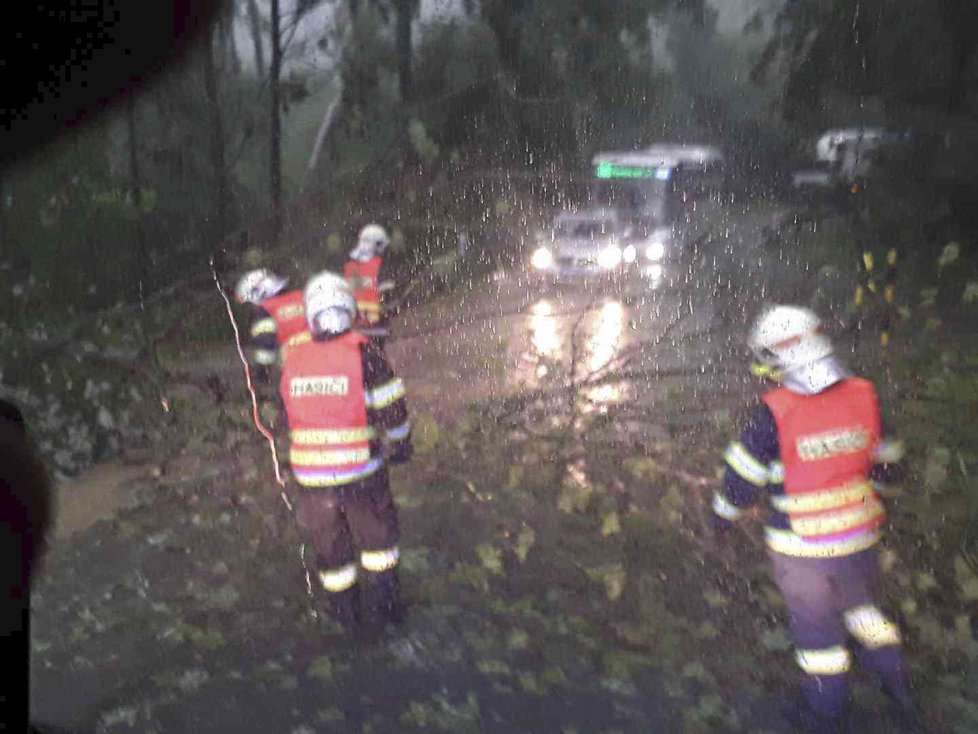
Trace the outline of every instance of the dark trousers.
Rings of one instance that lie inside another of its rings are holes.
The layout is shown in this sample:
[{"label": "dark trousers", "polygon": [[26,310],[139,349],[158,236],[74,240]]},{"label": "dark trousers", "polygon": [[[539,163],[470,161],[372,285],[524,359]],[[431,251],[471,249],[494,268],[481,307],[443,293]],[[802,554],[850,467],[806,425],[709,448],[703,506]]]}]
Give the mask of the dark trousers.
[{"label": "dark trousers", "polygon": [[[301,488],[296,504],[297,525],[315,550],[318,580],[328,596],[332,613],[345,626],[355,625],[361,618],[361,602],[367,615],[383,617],[397,611],[399,604],[399,589],[397,575],[399,530],[397,513],[390,490],[387,470],[383,469],[364,480],[338,487]],[[367,575],[363,598],[358,593],[358,579]]]},{"label": "dark trousers", "polygon": [[851,663],[851,654],[847,644],[850,637],[855,641],[860,663],[878,678],[885,690],[902,704],[910,704],[900,645],[899,629],[877,607],[874,600],[879,576],[878,556],[875,547],[849,556],[822,559],[798,558],[771,552],[775,579],[789,608],[791,632],[796,649],[796,659],[803,672],[802,687],[811,708],[820,716],[832,718],[842,715],[848,696],[848,673]]}]

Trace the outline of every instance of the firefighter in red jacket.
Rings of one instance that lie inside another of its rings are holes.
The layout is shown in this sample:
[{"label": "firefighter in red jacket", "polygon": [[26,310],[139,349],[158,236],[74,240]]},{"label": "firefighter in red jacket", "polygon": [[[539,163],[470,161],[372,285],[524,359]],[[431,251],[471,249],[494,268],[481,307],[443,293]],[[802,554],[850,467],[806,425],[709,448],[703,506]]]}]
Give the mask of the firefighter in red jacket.
[{"label": "firefighter in red jacket", "polygon": [[781,384],[768,392],[751,412],[740,437],[727,448],[724,488],[714,496],[714,530],[724,538],[743,511],[767,495],[772,511],[764,531],[776,581],[788,606],[796,661],[802,671],[805,702],[794,712],[797,723],[808,731],[841,731],[848,703],[848,672],[853,660],[846,640],[851,637],[859,647],[861,663],[878,677],[904,723],[917,721],[908,689],[899,628],[877,607],[878,545],[886,514],[873,482],[887,483],[900,478],[901,444],[884,436],[876,392],[871,382],[850,375],[835,357],[830,339],[822,333],[818,317],[806,308],[776,305],[761,316],[751,334],[750,345],[762,369]]},{"label": "firefighter in red jacket", "polygon": [[389,333],[389,319],[383,308],[383,299],[385,294],[393,290],[395,283],[385,277],[385,254],[390,242],[388,233],[382,226],[375,224],[368,224],[359,233],[357,246],[351,251],[349,260],[344,267],[344,275],[353,290],[357,306],[356,330],[374,340],[381,349]]},{"label": "firefighter in red jacket", "polygon": [[252,361],[259,367],[261,381],[267,381],[269,368],[275,364],[279,353],[283,348],[299,341],[307,330],[302,291],[298,289],[284,291],[289,280],[264,269],[248,271],[239,281],[235,290],[236,300],[240,303],[250,303],[257,308],[250,327],[250,348]]},{"label": "firefighter in red jacket", "polygon": [[[407,462],[412,452],[404,386],[374,344],[352,329],[357,305],[347,282],[338,275],[326,272],[311,278],[304,292],[305,311],[311,339],[286,350],[279,389],[288,416],[292,473],[300,487],[296,506],[297,522],[316,552],[318,578],[328,597],[331,614],[348,630],[378,629],[402,616],[398,578],[398,520],[389,485],[387,464]],[[357,581],[366,576],[362,599]]]}]

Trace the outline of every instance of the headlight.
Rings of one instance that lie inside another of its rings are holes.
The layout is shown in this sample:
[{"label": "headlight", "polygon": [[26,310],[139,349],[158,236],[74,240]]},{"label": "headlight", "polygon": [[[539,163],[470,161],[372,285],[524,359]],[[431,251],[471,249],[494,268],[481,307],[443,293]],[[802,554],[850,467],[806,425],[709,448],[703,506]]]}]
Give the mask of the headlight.
[{"label": "headlight", "polygon": [[656,263],[651,265],[647,267],[646,272],[647,276],[652,280],[658,280],[662,278],[664,273],[664,270],[661,264]]},{"label": "headlight", "polygon": [[552,267],[554,260],[553,255],[547,247],[539,246],[533,253],[531,257],[531,264],[534,269],[541,270],[545,270]]},{"label": "headlight", "polygon": [[622,251],[622,258],[625,263],[634,263],[636,259],[637,255],[636,248],[632,245],[627,245]]},{"label": "headlight", "polygon": [[650,243],[647,248],[645,253],[647,258],[652,261],[659,261],[665,256],[665,244],[661,241],[657,240]]},{"label": "headlight", "polygon": [[597,261],[600,267],[610,270],[618,266],[622,261],[622,253],[621,249],[613,245],[609,245],[598,254]]}]

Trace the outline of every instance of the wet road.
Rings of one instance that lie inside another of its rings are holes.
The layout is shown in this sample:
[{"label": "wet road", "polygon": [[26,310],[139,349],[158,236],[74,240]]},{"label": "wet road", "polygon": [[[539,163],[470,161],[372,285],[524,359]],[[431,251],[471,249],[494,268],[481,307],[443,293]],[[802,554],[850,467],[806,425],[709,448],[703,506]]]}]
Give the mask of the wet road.
[{"label": "wet road", "polygon": [[497,272],[470,290],[448,294],[406,313],[396,324],[387,350],[393,365],[409,384],[413,404],[449,418],[469,402],[510,395],[521,390],[552,390],[573,383],[581,388],[585,410],[606,411],[612,408],[646,411],[668,392],[680,391],[725,402],[743,393],[744,383],[742,340],[724,320],[725,301],[697,293],[688,285],[634,279],[619,283],[544,284],[521,270]]}]

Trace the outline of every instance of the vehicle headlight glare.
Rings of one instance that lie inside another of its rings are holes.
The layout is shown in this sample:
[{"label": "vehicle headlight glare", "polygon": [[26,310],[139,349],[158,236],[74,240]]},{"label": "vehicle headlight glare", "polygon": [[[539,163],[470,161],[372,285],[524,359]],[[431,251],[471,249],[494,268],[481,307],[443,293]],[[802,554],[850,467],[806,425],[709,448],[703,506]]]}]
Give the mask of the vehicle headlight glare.
[{"label": "vehicle headlight glare", "polygon": [[630,264],[635,262],[637,255],[636,248],[632,245],[627,245],[622,251],[622,258],[624,262]]},{"label": "vehicle headlight glare", "polygon": [[650,243],[647,248],[645,253],[647,258],[652,261],[659,261],[665,256],[665,243],[659,240],[657,240]]},{"label": "vehicle headlight glare", "polygon": [[648,265],[647,274],[651,280],[656,281],[662,278],[664,274],[664,270],[661,264],[656,263],[649,266]]},{"label": "vehicle headlight glare", "polygon": [[616,246],[612,245],[603,249],[599,254],[597,259],[598,263],[602,268],[610,270],[618,266],[622,261],[622,250]]},{"label": "vehicle headlight glare", "polygon": [[552,267],[554,260],[552,252],[546,247],[540,246],[533,253],[531,257],[531,264],[534,269],[541,270],[545,270]]}]

